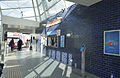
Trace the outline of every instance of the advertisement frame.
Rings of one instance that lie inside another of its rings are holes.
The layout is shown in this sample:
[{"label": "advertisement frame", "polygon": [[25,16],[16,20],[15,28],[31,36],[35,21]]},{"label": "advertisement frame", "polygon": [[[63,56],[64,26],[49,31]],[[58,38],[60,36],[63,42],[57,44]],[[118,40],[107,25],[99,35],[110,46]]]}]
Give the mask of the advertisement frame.
[{"label": "advertisement frame", "polygon": [[[120,30],[109,30],[107,31],[108,30],[104,31],[104,54],[111,55],[120,56]],[[105,50],[105,43],[106,45],[105,40],[105,33],[108,32],[115,32],[113,31],[118,31],[119,33],[119,38],[118,36],[119,40],[119,44],[118,42],[119,46],[119,54],[106,53]]]}]

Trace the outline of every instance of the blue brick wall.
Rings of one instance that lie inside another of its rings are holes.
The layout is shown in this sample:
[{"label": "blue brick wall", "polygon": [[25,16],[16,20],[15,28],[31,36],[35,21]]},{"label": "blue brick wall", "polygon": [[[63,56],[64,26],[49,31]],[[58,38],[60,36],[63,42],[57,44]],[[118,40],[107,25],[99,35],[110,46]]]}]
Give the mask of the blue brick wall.
[{"label": "blue brick wall", "polygon": [[101,78],[110,78],[111,72],[114,76],[114,78],[120,78],[120,58],[119,56],[109,55],[105,55],[103,51],[104,47],[104,31],[109,30],[113,30],[120,29],[120,0],[104,0],[100,2],[89,7],[80,5],[77,5],[77,6],[68,16],[60,25],[57,29],[61,29],[61,35],[65,35],[69,33],[73,34],[70,36],[72,37],[66,37],[66,39],[65,48],[51,48],[47,47],[47,50],[52,49],[53,51],[53,49],[57,51],[71,53],[72,55],[73,60],[73,64],[72,64],[74,67],[76,62],[77,64],[77,68],[81,69],[81,55],[80,48],[82,43],[86,44],[87,48],[86,54],[85,59],[86,57],[86,71],[93,74],[98,76]]},{"label": "blue brick wall", "polygon": [[83,43],[87,44],[86,59],[86,71],[96,75],[102,78],[110,78],[111,73],[113,73],[114,77],[115,78],[120,78],[120,57],[118,56],[109,55],[105,55],[103,51],[104,47],[103,45],[104,43],[104,31],[109,30],[113,30],[120,29],[120,0],[104,0],[100,2],[89,7],[78,5],[77,6],[72,12],[61,24],[57,29],[61,29],[62,33],[62,35],[66,35],[68,33],[72,33],[71,37],[67,37],[66,39],[66,43],[65,48],[59,48],[58,50],[70,53],[74,54],[73,55],[73,67],[76,62],[77,64],[77,68],[82,69],[80,68],[81,58],[81,54],[79,50],[79,47],[80,49],[82,43]]}]

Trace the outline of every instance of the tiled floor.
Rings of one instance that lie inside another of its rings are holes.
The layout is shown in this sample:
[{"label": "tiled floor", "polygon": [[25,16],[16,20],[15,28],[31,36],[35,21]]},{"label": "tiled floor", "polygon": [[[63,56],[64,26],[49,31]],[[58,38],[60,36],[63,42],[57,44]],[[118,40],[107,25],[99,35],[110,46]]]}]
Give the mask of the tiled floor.
[{"label": "tiled floor", "polygon": [[[17,52],[9,54],[9,56],[5,58],[7,59],[6,62],[6,63],[3,74],[3,78],[83,78],[78,75],[80,74],[75,74],[72,69],[71,67],[57,61],[47,57],[44,57],[43,55],[43,58],[39,52],[21,51],[22,52]],[[98,77],[89,76],[86,78],[96,78]]]}]

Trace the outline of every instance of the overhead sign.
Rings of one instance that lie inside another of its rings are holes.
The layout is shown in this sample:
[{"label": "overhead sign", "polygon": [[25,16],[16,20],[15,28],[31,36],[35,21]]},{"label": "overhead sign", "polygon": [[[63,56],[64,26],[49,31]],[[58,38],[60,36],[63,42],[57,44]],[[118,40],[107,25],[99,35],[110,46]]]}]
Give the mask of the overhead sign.
[{"label": "overhead sign", "polygon": [[49,27],[56,24],[60,23],[62,19],[62,17],[60,18],[59,16],[59,18],[51,22],[47,23],[47,26],[45,27]]},{"label": "overhead sign", "polygon": [[120,35],[120,31],[105,31],[104,34],[104,53],[107,54],[116,55],[120,55],[120,47],[119,49],[120,45],[119,47],[120,43],[119,39]]},{"label": "overhead sign", "polygon": [[20,37],[20,34],[22,33],[13,32],[15,33],[11,32],[8,32],[7,35],[7,37]]}]

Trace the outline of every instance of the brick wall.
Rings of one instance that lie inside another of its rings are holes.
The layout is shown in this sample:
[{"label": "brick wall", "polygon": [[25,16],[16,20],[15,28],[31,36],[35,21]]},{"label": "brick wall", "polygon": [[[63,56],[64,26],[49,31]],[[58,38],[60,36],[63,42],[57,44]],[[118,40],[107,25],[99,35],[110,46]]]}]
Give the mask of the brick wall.
[{"label": "brick wall", "polygon": [[61,29],[62,32],[60,33],[63,35],[67,35],[65,34],[70,33],[72,34],[71,37],[66,37],[66,43],[65,48],[59,48],[57,49],[68,53],[72,53],[73,55],[73,67],[76,62],[77,64],[77,68],[82,69],[80,68],[81,58],[81,54],[79,49],[80,49],[82,43],[84,43],[87,45],[86,58],[86,71],[98,76],[102,78],[110,78],[111,73],[113,73],[114,77],[115,78],[120,78],[120,58],[119,56],[109,55],[105,55],[103,51],[104,47],[103,45],[104,43],[104,31],[109,30],[113,30],[120,29],[120,0],[104,0],[100,2],[89,7],[78,5],[77,6],[70,14],[61,24],[57,29]]}]

